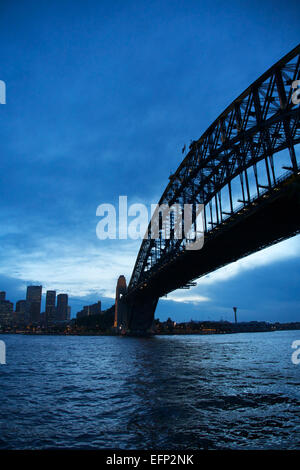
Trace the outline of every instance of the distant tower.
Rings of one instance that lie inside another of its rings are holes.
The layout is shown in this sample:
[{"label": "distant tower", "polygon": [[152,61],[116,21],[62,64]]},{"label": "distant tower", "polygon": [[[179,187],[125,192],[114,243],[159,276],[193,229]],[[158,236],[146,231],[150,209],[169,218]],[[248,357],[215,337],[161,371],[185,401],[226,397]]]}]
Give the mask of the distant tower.
[{"label": "distant tower", "polygon": [[66,294],[59,294],[57,297],[57,319],[60,321],[64,321],[68,319],[68,295]]},{"label": "distant tower", "polygon": [[6,325],[12,322],[13,320],[13,303],[7,300],[5,300],[5,294],[0,301],[0,325]]},{"label": "distant tower", "polygon": [[28,286],[27,288],[26,303],[26,316],[27,316],[26,320],[30,322],[37,323],[41,322],[40,321],[41,301],[42,290],[42,286]]},{"label": "distant tower", "polygon": [[6,298],[6,292],[5,291],[1,291],[0,294],[0,300],[5,300]]},{"label": "distant tower", "polygon": [[118,279],[116,290],[115,310],[115,314],[114,327],[117,328],[124,327],[127,323],[126,308],[124,304],[122,304],[121,299],[124,294],[126,294],[127,290],[126,280],[123,274]]},{"label": "distant tower", "polygon": [[237,307],[233,307],[235,320],[235,323],[237,323]]},{"label": "distant tower", "polygon": [[25,320],[26,310],[26,300],[20,300],[16,302],[15,313],[16,311],[16,317],[17,323],[24,324]]},{"label": "distant tower", "polygon": [[46,325],[50,324],[54,322],[56,318],[56,309],[55,305],[56,301],[56,291],[52,290],[48,290],[46,294],[45,317]]}]

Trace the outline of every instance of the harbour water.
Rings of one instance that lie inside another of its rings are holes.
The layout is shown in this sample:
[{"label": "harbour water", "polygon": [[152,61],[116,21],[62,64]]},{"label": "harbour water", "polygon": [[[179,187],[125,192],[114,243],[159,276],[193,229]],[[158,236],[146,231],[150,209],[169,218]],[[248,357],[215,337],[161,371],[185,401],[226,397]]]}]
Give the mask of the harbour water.
[{"label": "harbour water", "polygon": [[6,346],[6,365],[0,365],[1,400],[0,405],[0,449],[47,449],[51,448],[94,449],[116,448],[127,449],[300,449],[300,366],[292,363],[292,341],[300,339],[300,331],[276,331],[278,332],[199,336],[160,336],[152,338],[132,338],[100,336],[54,336],[0,335]]}]

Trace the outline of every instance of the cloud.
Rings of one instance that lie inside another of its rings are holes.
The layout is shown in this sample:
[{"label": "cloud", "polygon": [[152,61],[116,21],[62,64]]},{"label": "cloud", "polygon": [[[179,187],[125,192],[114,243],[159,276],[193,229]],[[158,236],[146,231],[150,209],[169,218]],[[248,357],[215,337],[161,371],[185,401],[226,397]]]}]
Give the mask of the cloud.
[{"label": "cloud", "polygon": [[210,301],[210,298],[196,294],[192,294],[191,292],[184,294],[177,293],[178,291],[177,292],[173,292],[166,297],[163,297],[162,300],[172,301],[182,303],[191,303],[196,304],[200,302],[205,302]]},{"label": "cloud", "polygon": [[76,239],[72,243],[67,240],[42,239],[35,249],[29,249],[25,252],[21,249],[11,248],[9,252],[5,251],[5,262],[1,262],[0,274],[22,280],[27,283],[31,282],[42,284],[45,289],[55,289],[59,292],[66,292],[71,296],[82,297],[97,294],[113,299],[115,295],[115,288],[118,276],[123,273],[129,281],[139,244],[131,241],[122,244],[122,248],[111,243],[99,242],[88,244]]},{"label": "cloud", "polygon": [[[66,237],[41,237],[34,245],[22,246],[7,244],[1,254],[1,261],[0,274],[22,281],[23,286],[29,283],[43,284],[44,289],[55,289],[59,292],[67,292],[70,296],[81,297],[96,295],[114,299],[117,279],[120,274],[124,274],[128,283],[130,278],[139,247],[140,241],[125,240],[119,241],[86,241],[77,236],[70,240]],[[278,261],[300,257],[300,237],[297,236],[237,261],[199,279],[196,287],[186,291],[180,289],[161,299],[178,303],[198,304],[212,301],[211,293],[203,292],[203,288],[226,282],[248,271],[253,271],[257,268],[269,265]]]},{"label": "cloud", "polygon": [[199,304],[203,302],[210,302],[215,305],[217,301],[215,287],[221,283],[223,284],[251,271],[283,261],[300,258],[300,236],[296,236],[248,256],[223,267],[218,270],[200,278],[197,282],[197,286],[193,287],[188,290],[177,290],[169,294],[168,296],[161,299],[181,303]]},{"label": "cloud", "polygon": [[300,235],[286,240],[265,249],[257,252],[228,265],[227,265],[212,273],[202,277],[197,284],[202,286],[207,285],[214,284],[218,282],[225,282],[239,275],[243,272],[256,269],[256,268],[269,265],[273,263],[291,258],[300,257]]}]

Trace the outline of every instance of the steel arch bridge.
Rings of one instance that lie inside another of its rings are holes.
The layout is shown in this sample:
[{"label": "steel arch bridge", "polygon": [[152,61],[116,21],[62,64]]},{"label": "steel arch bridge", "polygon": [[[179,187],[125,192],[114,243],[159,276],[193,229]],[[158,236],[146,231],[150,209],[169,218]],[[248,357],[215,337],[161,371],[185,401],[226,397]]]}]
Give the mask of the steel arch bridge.
[{"label": "steel arch bridge", "polygon": [[[300,94],[295,83],[300,77],[300,45],[298,45],[252,84],[215,120],[198,140],[192,142],[186,156],[170,180],[160,200],[158,205],[189,204],[203,204],[204,244],[202,250],[188,251],[189,238],[176,239],[170,218],[170,238],[164,240],[160,232],[156,239],[151,238],[151,222],[139,251],[129,285],[116,309],[115,326],[130,332],[144,331],[151,327],[157,302],[160,297],[176,289],[190,287],[195,279],[235,260],[296,234],[300,232],[300,163],[295,151],[295,145],[300,142],[299,100]],[[276,154],[284,149],[289,152],[289,163],[284,167],[286,174],[276,175]],[[240,206],[235,207],[234,200],[238,180]],[[257,169],[264,165],[263,177]]]}]

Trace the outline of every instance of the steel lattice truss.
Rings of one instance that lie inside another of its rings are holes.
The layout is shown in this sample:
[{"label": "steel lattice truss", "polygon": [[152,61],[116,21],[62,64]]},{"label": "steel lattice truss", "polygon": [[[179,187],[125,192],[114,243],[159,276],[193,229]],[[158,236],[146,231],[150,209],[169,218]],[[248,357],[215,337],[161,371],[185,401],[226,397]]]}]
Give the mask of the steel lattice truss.
[{"label": "steel lattice truss", "polygon": [[[221,208],[222,204],[221,189],[227,185],[231,199],[231,181],[239,174],[242,187],[244,204],[250,201],[249,187],[246,170],[252,166],[256,176],[256,164],[265,158],[268,186],[277,185],[274,171],[273,154],[288,147],[290,154],[291,164],[290,171],[299,171],[294,146],[300,141],[299,105],[292,102],[292,95],[295,90],[291,87],[292,83],[300,78],[300,46],[298,46],[274,65],[240,95],[212,124],[198,140],[191,143],[189,152],[172,177],[158,204],[176,204],[193,203],[210,204],[213,199]],[[185,248],[187,240],[174,240],[151,239],[149,225],[147,238],[143,240],[135,265],[129,286],[129,291],[150,277],[167,258],[172,258]],[[259,193],[259,185],[256,178],[257,189]],[[231,214],[233,209],[231,200]]]}]

